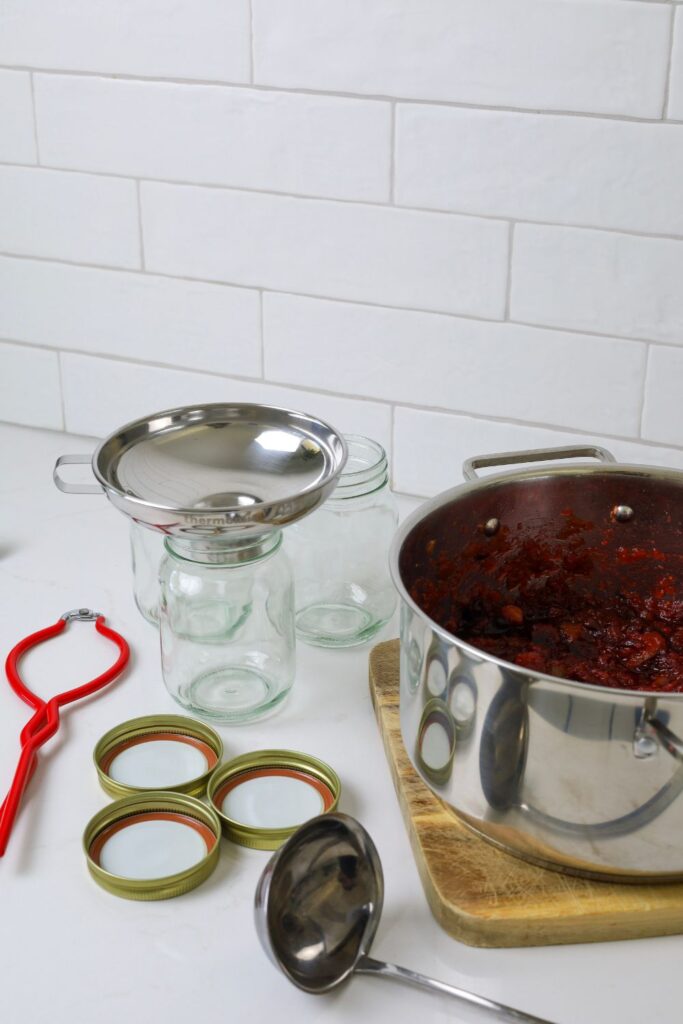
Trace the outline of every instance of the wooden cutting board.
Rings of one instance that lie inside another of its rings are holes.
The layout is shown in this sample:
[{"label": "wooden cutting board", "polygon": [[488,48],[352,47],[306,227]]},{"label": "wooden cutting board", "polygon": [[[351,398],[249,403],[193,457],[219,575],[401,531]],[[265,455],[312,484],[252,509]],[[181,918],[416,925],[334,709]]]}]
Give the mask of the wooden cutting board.
[{"label": "wooden cutting board", "polygon": [[469,945],[487,947],[533,946],[636,938],[683,933],[683,883],[660,885],[634,885],[591,881],[534,866],[497,849],[462,825],[452,811],[426,786],[413,768],[402,743],[399,719],[399,640],[392,640],[376,646],[370,654],[370,691],[399,801],[426,896],[435,918],[450,935]]}]

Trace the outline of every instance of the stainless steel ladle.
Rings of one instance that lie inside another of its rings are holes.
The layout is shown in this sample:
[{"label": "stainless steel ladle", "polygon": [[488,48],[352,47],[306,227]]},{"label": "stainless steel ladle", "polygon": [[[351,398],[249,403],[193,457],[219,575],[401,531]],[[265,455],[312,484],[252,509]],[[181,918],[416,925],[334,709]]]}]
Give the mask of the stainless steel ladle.
[{"label": "stainless steel ladle", "polygon": [[378,926],[383,904],[383,873],[378,853],[368,833],[354,818],[339,812],[315,817],[302,826],[272,857],[259,880],[255,897],[255,916],[258,935],[267,954],[295,985],[311,994],[327,992],[347,979],[355,972],[385,976],[450,995],[496,1014],[499,1018],[531,1024],[551,1024],[545,1020],[398,966],[374,960],[368,954]]}]

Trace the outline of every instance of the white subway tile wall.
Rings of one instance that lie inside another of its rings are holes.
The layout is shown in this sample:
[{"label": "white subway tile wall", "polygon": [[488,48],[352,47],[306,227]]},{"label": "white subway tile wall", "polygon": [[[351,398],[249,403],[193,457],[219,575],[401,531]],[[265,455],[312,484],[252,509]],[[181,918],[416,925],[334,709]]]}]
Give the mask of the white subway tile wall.
[{"label": "white subway tile wall", "polygon": [[33,115],[31,87],[31,77],[29,73],[20,71],[0,70],[0,160],[22,164],[32,164],[36,162],[36,148]]},{"label": "white subway tile wall", "polygon": [[683,8],[678,6],[674,14],[675,22],[670,75],[670,85],[668,105],[668,116],[672,119],[683,120]]},{"label": "white subway tile wall", "polygon": [[49,69],[131,75],[147,78],[166,77],[246,82],[250,75],[250,19],[249,0],[124,0],[71,0],[67,3],[47,3],[43,0],[4,0],[0,9],[0,64]]},{"label": "white subway tile wall", "polygon": [[47,165],[165,180],[196,182],[242,188],[381,202],[389,199],[391,108],[387,102],[340,99],[336,97],[215,86],[127,81],[95,77],[79,78],[63,75],[35,75],[36,107],[42,159]]},{"label": "white subway tile wall", "polygon": [[643,436],[654,441],[677,444],[683,432],[683,403],[681,393],[681,382],[683,378],[683,348],[652,347],[649,355],[643,423]]},{"label": "white subway tile wall", "polygon": [[683,234],[683,133],[679,126],[609,119],[482,110],[413,104],[397,105],[396,144],[396,202],[403,205],[522,220],[608,228],[665,235]]},{"label": "white subway tile wall", "polygon": [[61,406],[58,356],[55,352],[12,344],[0,343],[0,408],[10,421],[26,425],[56,429],[64,427]]},{"label": "white subway tile wall", "polygon": [[114,271],[47,261],[21,260],[0,256],[0,336],[34,344],[101,354],[222,373],[257,377],[261,375],[260,301],[257,291],[146,274]]},{"label": "white subway tile wall", "polygon": [[0,6],[0,420],[102,436],[133,417],[164,407],[203,401],[257,401],[296,407],[323,416],[344,431],[373,435],[389,449],[395,490],[426,496],[459,482],[463,460],[473,454],[595,440],[626,461],[683,467],[683,7],[668,0],[208,0],[76,0],[51,7],[40,0],[5,0]]},{"label": "white subway tile wall", "polygon": [[492,106],[621,114],[655,118],[661,114],[669,46],[670,16],[666,7],[637,3],[630,7],[612,0],[423,0],[286,0],[253,0],[255,81],[275,85]]},{"label": "white subway tile wall", "polygon": [[141,267],[136,186],[133,181],[78,173],[66,173],[34,167],[0,166],[0,252],[59,259],[71,262],[92,263],[123,267]]},{"label": "white subway tile wall", "polygon": [[66,430],[97,437],[109,433],[112,423],[119,424],[158,409],[201,402],[255,402],[310,411],[328,420],[344,432],[363,434],[374,438],[387,447],[391,446],[391,410],[387,405],[354,400],[272,385],[262,381],[233,380],[213,374],[201,374],[62,352],[60,356],[63,383]]},{"label": "white subway tile wall", "polygon": [[[473,455],[503,451],[565,446],[576,442],[575,434],[546,428],[477,419],[465,416],[399,407],[395,415],[394,486],[401,492],[418,495],[432,495],[460,482],[462,462]],[[657,447],[591,434],[591,440],[606,447],[621,461],[639,465],[663,465],[683,469],[683,452],[678,448]]]},{"label": "white subway tile wall", "polygon": [[588,230],[520,224],[515,230],[510,311],[512,318],[520,321],[594,332],[683,344],[683,241]]},{"label": "white subway tile wall", "polygon": [[142,187],[142,220],[146,267],[152,271],[277,290],[321,295],[395,306],[448,311],[499,319],[504,316],[509,227],[504,222],[430,213],[365,204],[354,204],[146,182]]},{"label": "white subway tile wall", "polygon": [[[265,374],[272,379],[420,406],[433,406],[485,415],[495,408],[499,416],[542,422],[552,422],[579,429],[608,430],[628,435],[638,432],[645,355],[644,346],[631,342],[504,323],[488,323],[446,316],[270,294],[264,297]],[[343,360],[330,361],[329,351],[343,352]],[[605,393],[611,392],[611,402],[604,403]],[[615,364],[621,368],[617,378],[614,374]]]}]

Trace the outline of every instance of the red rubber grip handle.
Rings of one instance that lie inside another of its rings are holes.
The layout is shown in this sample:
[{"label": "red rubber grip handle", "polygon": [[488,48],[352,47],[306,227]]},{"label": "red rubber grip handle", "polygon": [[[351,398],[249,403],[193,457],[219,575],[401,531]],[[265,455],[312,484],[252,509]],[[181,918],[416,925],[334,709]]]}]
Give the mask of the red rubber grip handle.
[{"label": "red rubber grip handle", "polygon": [[130,651],[125,639],[105,625],[104,615],[96,619],[96,630],[119,648],[119,656],[113,665],[91,681],[54,696],[47,702],[33,693],[22,680],[18,670],[18,661],[31,648],[61,633],[68,621],[61,618],[53,625],[30,635],[19,642],[8,655],[5,667],[8,680],[13,689],[21,699],[36,710],[20,734],[22,749],[10,789],[0,809],[0,856],[4,855],[15,818],[26,786],[36,767],[38,750],[58,729],[60,707],[95,693],[117,677],[128,662]]}]

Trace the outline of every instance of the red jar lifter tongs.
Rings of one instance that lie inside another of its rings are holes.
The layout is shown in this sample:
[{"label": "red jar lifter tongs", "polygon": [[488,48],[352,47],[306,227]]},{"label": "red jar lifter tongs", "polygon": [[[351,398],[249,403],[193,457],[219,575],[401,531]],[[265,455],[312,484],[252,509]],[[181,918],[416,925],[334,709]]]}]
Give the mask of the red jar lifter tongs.
[{"label": "red jar lifter tongs", "polygon": [[[12,688],[22,700],[34,709],[34,714],[24,727],[20,735],[21,753],[10,789],[0,809],[0,856],[4,855],[17,811],[27,784],[36,767],[38,749],[55,734],[59,726],[59,711],[62,706],[93,694],[109,683],[122,671],[129,659],[129,646],[125,639],[105,624],[105,618],[101,613],[82,608],[64,613],[53,625],[32,634],[19,642],[8,655],[5,666],[7,677]],[[51,698],[46,702],[30,691],[21,678],[17,666],[20,659],[29,649],[61,633],[70,621],[94,621],[97,631],[116,645],[119,651],[118,659],[110,668],[89,682]]]}]

